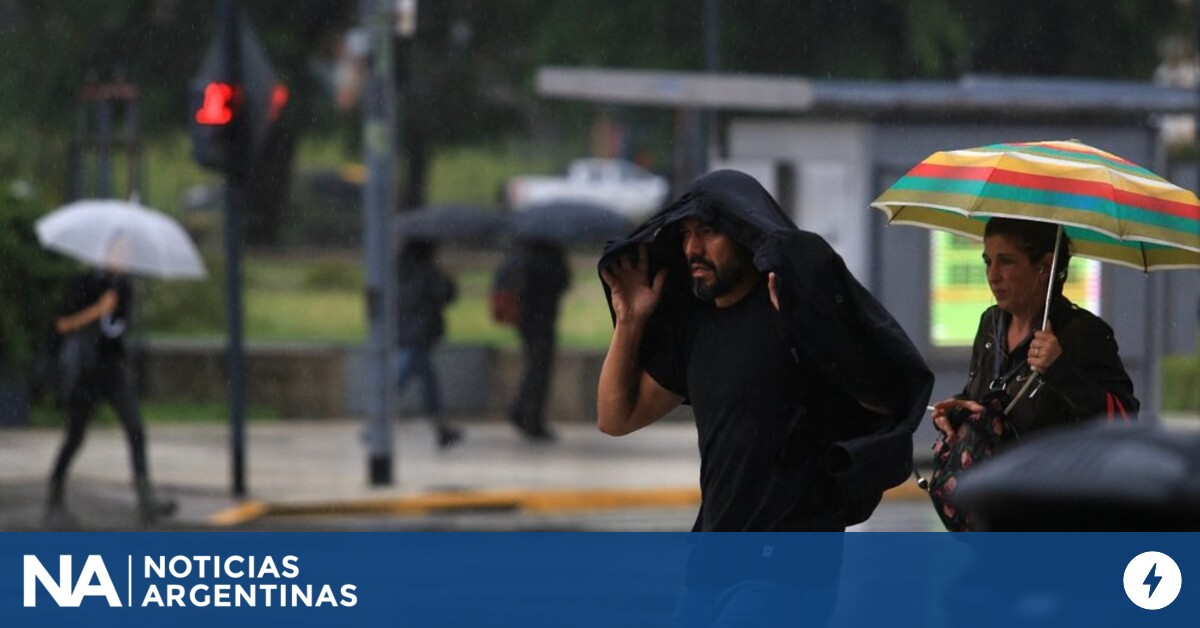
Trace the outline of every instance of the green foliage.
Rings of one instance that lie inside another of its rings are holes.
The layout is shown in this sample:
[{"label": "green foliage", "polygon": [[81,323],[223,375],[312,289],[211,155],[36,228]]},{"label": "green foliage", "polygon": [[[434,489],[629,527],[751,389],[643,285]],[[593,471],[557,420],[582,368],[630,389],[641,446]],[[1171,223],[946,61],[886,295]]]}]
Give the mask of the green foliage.
[{"label": "green foliage", "polygon": [[209,260],[204,262],[209,274],[203,281],[192,281],[140,280],[138,293],[141,300],[141,322],[144,329],[159,332],[207,332],[223,329],[225,325],[225,274],[223,264]]},{"label": "green foliage", "polygon": [[449,147],[436,152],[429,175],[428,196],[430,203],[464,203],[488,206],[500,205],[504,185],[514,176],[537,173],[559,173],[572,156],[578,156],[578,152],[564,151],[560,154],[543,150],[535,150],[531,145],[512,142],[501,145],[465,147]]},{"label": "green foliage", "polygon": [[[165,2],[158,0],[135,0],[68,3],[37,0],[16,0],[0,4],[0,40],[5,42],[4,54],[0,55],[0,93],[17,97],[0,99],[0,120],[18,124],[47,125],[65,130],[73,127],[79,89],[90,78],[104,82],[123,76],[141,87],[143,125],[150,134],[181,126],[185,121],[183,97],[189,80],[196,73],[215,31],[216,2]],[[355,18],[356,0],[258,0],[241,3],[271,56],[277,73],[292,88],[294,109],[317,101],[318,86],[312,84],[309,64],[314,52],[328,45],[331,36]]]},{"label": "green foliage", "polygon": [[956,4],[958,16],[967,31],[965,72],[1024,75],[1058,75],[1148,79],[1158,63],[1157,45],[1163,37],[1174,29],[1190,36],[1188,14],[1190,4],[1164,0],[1111,0],[1107,2],[1044,2],[1040,0],[1011,0],[1004,2],[989,0],[967,0]]},{"label": "green foliage", "polygon": [[47,209],[19,188],[17,183],[0,188],[0,364],[21,373],[29,367],[37,346],[48,339],[53,332],[52,321],[65,289],[65,282],[79,266],[60,255],[46,250],[39,245],[33,228],[36,221]]},{"label": "green foliage", "polygon": [[[727,72],[800,75],[824,78],[954,78],[964,73],[1148,78],[1159,59],[1158,44],[1167,34],[1190,41],[1188,4],[1169,0],[1114,0],[1102,3],[974,0],[843,0],[719,0],[719,69]],[[705,67],[703,1],[614,2],[603,0],[422,1],[417,36],[400,53],[411,63],[401,81],[403,140],[414,154],[436,154],[448,148],[497,142],[527,131],[573,154],[585,151],[594,106],[542,99],[535,93],[533,76],[545,64],[688,70]],[[90,77],[103,83],[122,75],[139,87],[143,139],[176,137],[172,152],[148,155],[143,200],[168,212],[178,205],[178,187],[203,176],[196,167],[161,173],[165,161],[191,162],[182,135],[188,119],[184,96],[215,31],[215,3],[148,0],[78,2],[0,1],[0,130],[8,140],[0,148],[0,172],[19,172],[51,192],[63,187],[68,142],[85,116],[77,95]],[[281,147],[269,162],[286,165],[254,181],[286,180],[292,143],[314,131],[343,135],[338,142],[350,147],[362,139],[358,113],[334,111],[331,92],[332,64],[344,29],[358,19],[356,0],[258,0],[242,4],[291,96],[280,123]],[[617,108],[613,114],[632,128],[634,152],[651,152],[658,163],[668,163],[675,123],[673,111]],[[276,227],[288,221],[273,183],[256,195],[258,211],[247,218],[247,236],[252,241],[279,242]],[[462,196],[493,202],[497,184],[485,178],[476,184],[461,186]],[[328,211],[312,231],[341,224]]]},{"label": "green foliage", "polygon": [[1170,356],[1164,360],[1162,372],[1163,410],[1169,411],[1200,412],[1200,353],[1193,355]]},{"label": "green foliage", "polygon": [[331,258],[324,258],[313,261],[304,269],[303,289],[316,291],[329,290],[360,290],[363,283],[363,278],[360,265],[346,260]]}]

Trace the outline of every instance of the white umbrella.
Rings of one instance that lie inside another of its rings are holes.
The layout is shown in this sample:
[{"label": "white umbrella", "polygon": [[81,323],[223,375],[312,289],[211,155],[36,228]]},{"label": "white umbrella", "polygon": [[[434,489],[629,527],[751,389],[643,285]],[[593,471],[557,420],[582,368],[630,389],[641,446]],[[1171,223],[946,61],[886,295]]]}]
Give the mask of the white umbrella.
[{"label": "white umbrella", "polygon": [[38,220],[35,228],[40,243],[47,248],[92,265],[120,271],[166,278],[204,278],[206,271],[194,243],[178,222],[161,212],[142,206],[134,200],[126,201],[115,199],[84,199],[63,206]]}]

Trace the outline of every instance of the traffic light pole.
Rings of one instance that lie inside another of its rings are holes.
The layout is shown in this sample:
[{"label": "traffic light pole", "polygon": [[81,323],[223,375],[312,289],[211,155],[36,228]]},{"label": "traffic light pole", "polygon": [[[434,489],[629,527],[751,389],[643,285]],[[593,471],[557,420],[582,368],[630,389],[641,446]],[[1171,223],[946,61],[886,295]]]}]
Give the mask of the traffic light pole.
[{"label": "traffic light pole", "polygon": [[391,217],[398,199],[396,179],[397,96],[393,69],[396,62],[392,36],[394,3],[390,0],[362,0],[363,21],[369,30],[371,42],[371,58],[363,105],[363,141],[367,178],[363,193],[363,237],[366,273],[366,299],[369,330],[366,348],[368,477],[370,485],[391,485],[394,481],[392,415],[393,397],[390,384],[389,351],[394,342],[394,332],[389,318],[396,310],[395,286],[388,280],[392,275]]},{"label": "traffic light pole", "polygon": [[245,362],[243,352],[242,268],[241,264],[245,187],[255,162],[260,161],[265,140],[287,100],[287,87],[277,81],[266,54],[235,0],[219,0],[217,6],[217,36],[207,52],[200,70],[192,80],[188,94],[193,156],[199,165],[225,174],[224,225],[228,339],[226,365],[230,411],[232,467],[232,488],[235,496],[242,497],[246,492],[245,433]]},{"label": "traffic light pole", "polygon": [[[241,216],[242,180],[247,162],[248,149],[247,132],[236,132],[232,153],[233,166],[226,175],[224,207],[224,229],[227,295],[228,340],[227,351],[227,366],[230,412],[232,470],[232,493],[238,497],[246,496],[245,457],[245,427],[244,404],[245,395],[241,255],[242,233]],[[231,85],[242,85],[241,44],[238,9],[235,0],[220,0],[218,7],[218,26],[222,31],[222,62],[224,74]],[[234,124],[245,124],[239,118]]]}]

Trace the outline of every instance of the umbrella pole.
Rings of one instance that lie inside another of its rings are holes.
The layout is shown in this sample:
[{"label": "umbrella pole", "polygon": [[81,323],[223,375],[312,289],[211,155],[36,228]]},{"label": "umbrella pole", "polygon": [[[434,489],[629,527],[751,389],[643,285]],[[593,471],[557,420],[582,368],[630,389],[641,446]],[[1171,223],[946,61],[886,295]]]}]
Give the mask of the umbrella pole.
[{"label": "umbrella pole", "polygon": [[1050,272],[1050,275],[1043,314],[1043,320],[1041,329],[1045,331],[1048,321],[1048,317],[1053,291],[1053,286],[1057,271],[1057,265],[1059,258],[1059,254],[1062,242],[1063,229],[1062,225],[1059,225],[1056,234],[1056,239]]},{"label": "umbrella pole", "polygon": [[[1057,266],[1062,239],[1063,229],[1062,225],[1058,225],[1055,244],[1043,315],[1043,320],[1041,328],[1043,331],[1047,328],[1049,310],[1052,298],[1054,281],[1057,273]],[[1033,373],[1010,402],[1005,409],[1006,416],[1019,400],[1023,397],[1035,380],[1040,380],[1038,371],[1034,369]]]}]

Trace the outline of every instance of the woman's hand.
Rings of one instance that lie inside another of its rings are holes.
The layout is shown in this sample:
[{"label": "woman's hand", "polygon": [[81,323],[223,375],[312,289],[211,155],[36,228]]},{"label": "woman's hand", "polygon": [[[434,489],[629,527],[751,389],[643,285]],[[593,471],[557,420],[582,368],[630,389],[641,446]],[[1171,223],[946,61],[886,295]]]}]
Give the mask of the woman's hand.
[{"label": "woman's hand", "polygon": [[117,292],[111,289],[104,292],[95,303],[76,313],[56,319],[55,328],[60,335],[71,333],[83,328],[99,319],[116,311],[119,301]]},{"label": "woman's hand", "polygon": [[1043,373],[1062,355],[1063,350],[1052,330],[1051,324],[1047,321],[1046,328],[1035,333],[1030,345],[1027,357],[1027,361],[1033,370]]},{"label": "woman's hand", "polygon": [[[984,407],[978,403],[973,401],[952,398],[934,403],[932,421],[936,429],[945,436],[947,442],[953,443],[964,437],[968,428],[965,421],[979,421],[984,411]],[[965,412],[966,416],[959,423],[956,430],[949,416],[956,412]]]}]

